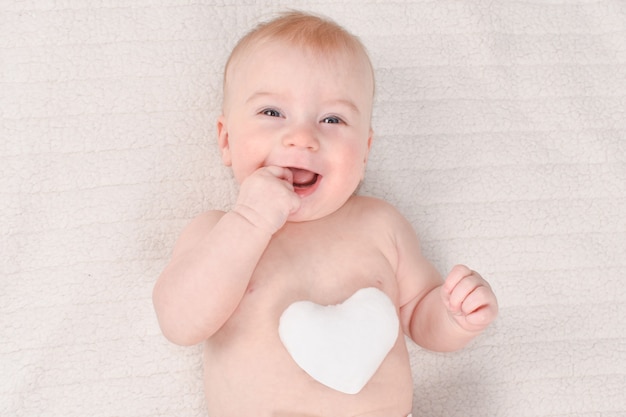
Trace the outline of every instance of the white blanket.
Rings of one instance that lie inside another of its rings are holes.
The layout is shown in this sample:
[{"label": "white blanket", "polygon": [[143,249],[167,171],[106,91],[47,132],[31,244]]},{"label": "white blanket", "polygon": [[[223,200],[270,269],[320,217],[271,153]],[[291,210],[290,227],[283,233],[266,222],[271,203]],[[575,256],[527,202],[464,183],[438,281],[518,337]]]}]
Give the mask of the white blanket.
[{"label": "white blanket", "polygon": [[413,414],[427,417],[626,416],[626,15],[626,1],[416,1],[148,0],[0,0],[0,416],[206,417],[202,388],[200,349],[171,346],[161,335],[151,305],[151,289],[182,227],[196,214],[210,208],[228,208],[236,192],[229,171],[221,165],[215,142],[215,120],[220,110],[221,69],[232,45],[251,26],[288,6],[326,14],[360,36],[369,49],[377,73],[374,144],[362,193],[387,199],[405,214],[421,237],[424,252],[444,274],[455,262],[467,263],[491,280],[502,310],[496,324],[461,353],[435,354],[410,346],[415,385]]}]

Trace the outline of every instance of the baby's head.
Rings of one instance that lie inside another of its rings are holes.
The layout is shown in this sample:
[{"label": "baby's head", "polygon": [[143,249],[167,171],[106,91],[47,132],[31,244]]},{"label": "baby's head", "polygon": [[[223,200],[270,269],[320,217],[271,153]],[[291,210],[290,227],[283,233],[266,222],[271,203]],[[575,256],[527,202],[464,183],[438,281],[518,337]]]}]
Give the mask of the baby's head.
[{"label": "baby's head", "polygon": [[373,102],[374,82],[372,66],[364,47],[358,39],[333,22],[313,15],[292,12],[259,26],[243,38],[234,49],[225,69],[223,112],[218,121],[218,139],[224,164],[231,167],[239,184],[260,168],[270,166],[288,167],[292,171],[294,191],[301,197],[300,209],[288,219],[298,221],[315,219],[330,214],[342,206],[355,191],[363,177],[372,138],[371,119]]},{"label": "baby's head", "polygon": [[308,51],[331,62],[338,58],[350,58],[361,65],[365,65],[371,76],[371,94],[374,95],[374,71],[366,49],[360,40],[342,27],[334,22],[323,17],[296,11],[286,13],[275,19],[259,25],[240,39],[232,51],[225,66],[223,83],[224,91],[224,107],[228,101],[229,90],[233,73],[241,63],[241,59],[249,55],[252,50],[268,42],[281,42],[290,47]]}]

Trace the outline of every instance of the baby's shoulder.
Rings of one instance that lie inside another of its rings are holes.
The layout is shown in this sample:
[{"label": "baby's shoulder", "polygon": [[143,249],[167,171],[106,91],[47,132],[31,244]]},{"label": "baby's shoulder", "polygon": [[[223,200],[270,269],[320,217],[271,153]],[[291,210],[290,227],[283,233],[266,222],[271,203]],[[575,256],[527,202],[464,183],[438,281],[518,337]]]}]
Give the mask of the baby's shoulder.
[{"label": "baby's shoulder", "polygon": [[393,205],[386,201],[382,199],[374,197],[368,196],[356,195],[352,197],[352,203],[357,207],[358,207],[365,212],[387,213],[391,215],[401,215],[398,211]]},{"label": "baby's shoulder", "polygon": [[388,226],[398,226],[406,224],[406,220],[396,207],[384,200],[378,198],[366,196],[354,196],[351,203],[354,205],[354,211],[358,213],[368,221],[381,222]]}]

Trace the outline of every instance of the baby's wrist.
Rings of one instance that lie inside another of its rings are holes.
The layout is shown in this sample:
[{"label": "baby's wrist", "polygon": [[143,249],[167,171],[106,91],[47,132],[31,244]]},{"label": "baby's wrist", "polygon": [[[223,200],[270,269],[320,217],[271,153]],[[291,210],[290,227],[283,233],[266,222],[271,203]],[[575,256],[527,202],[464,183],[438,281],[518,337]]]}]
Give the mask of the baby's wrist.
[{"label": "baby's wrist", "polygon": [[244,219],[246,221],[256,229],[272,235],[279,229],[267,220],[260,214],[252,208],[246,205],[241,204],[237,204],[231,211],[233,213]]}]

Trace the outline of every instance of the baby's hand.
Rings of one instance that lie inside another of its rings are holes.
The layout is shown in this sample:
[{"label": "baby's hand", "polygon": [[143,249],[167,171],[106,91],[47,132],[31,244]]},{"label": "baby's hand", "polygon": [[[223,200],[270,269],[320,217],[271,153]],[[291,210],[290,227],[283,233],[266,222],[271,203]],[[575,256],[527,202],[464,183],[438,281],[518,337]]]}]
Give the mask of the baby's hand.
[{"label": "baby's hand", "polygon": [[241,215],[256,226],[267,230],[272,234],[282,227],[290,214],[298,210],[301,202],[299,196],[294,192],[292,174],[291,169],[275,166],[266,166],[258,169],[242,182],[234,211]]},{"label": "baby's hand", "polygon": [[452,270],[446,279],[442,287],[442,295],[444,303],[454,320],[464,329],[471,332],[478,332],[483,330],[497,317],[498,307],[496,298],[489,284],[476,272],[463,265],[457,265]]}]

